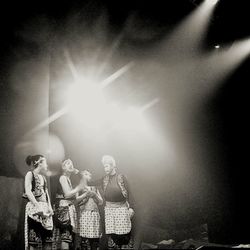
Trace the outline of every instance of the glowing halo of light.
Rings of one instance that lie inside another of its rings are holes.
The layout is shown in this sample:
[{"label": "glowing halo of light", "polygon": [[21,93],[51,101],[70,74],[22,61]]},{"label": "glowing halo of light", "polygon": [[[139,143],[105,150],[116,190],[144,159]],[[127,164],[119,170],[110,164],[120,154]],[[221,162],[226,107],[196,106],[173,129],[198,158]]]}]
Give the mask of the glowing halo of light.
[{"label": "glowing halo of light", "polygon": [[24,177],[29,168],[25,162],[26,156],[31,155],[40,154],[45,156],[47,160],[49,166],[48,170],[48,176],[54,175],[57,170],[52,166],[54,166],[63,160],[65,155],[63,143],[61,142],[60,138],[53,134],[48,134],[50,133],[42,131],[32,136],[25,136],[20,139],[16,144],[13,150],[13,160],[16,168],[19,173]]},{"label": "glowing halo of light", "polygon": [[100,88],[96,85],[91,83],[85,82],[74,84],[69,88],[68,101],[69,112],[75,118],[82,123],[87,127],[92,128],[98,128],[103,122],[105,118],[105,107],[106,103],[103,95]]},{"label": "glowing halo of light", "polygon": [[139,108],[135,107],[130,107],[122,113],[119,118],[116,122],[115,127],[116,130],[129,131],[142,131],[140,132],[146,131],[148,127],[147,124],[147,123],[143,115],[143,111]]}]

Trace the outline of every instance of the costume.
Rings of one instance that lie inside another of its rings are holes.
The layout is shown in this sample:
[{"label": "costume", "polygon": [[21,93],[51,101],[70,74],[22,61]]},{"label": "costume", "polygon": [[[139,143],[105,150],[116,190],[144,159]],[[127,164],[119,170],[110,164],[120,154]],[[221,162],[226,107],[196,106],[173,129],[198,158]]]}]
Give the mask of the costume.
[{"label": "costume", "polygon": [[[55,224],[56,228],[55,231],[56,244],[58,249],[60,249],[61,242],[64,241],[62,242],[73,243],[74,233],[77,233],[77,227],[78,229],[77,220],[77,215],[75,207],[73,203],[74,199],[75,201],[75,195],[71,198],[65,198],[62,188],[60,182],[56,193],[55,215]],[[70,180],[69,178],[65,176],[69,185],[72,190],[72,185]]]},{"label": "costume", "polygon": [[103,178],[103,186],[105,202],[105,209],[104,207],[105,215],[105,231],[108,236],[108,245],[109,249],[115,248],[119,245],[124,247],[123,248],[129,249],[133,249],[133,242],[131,236],[132,223],[131,222],[131,216],[129,210],[130,205],[128,201],[129,195],[128,190],[128,186],[126,180],[124,176],[117,173],[113,175],[108,175]]},{"label": "costume", "polygon": [[[38,214],[37,207],[30,201],[27,202],[25,209],[25,221],[24,225],[25,241],[25,249],[28,249],[29,245],[36,247],[40,246],[44,243],[52,243],[52,236],[53,222],[52,215],[50,215],[49,206],[49,198],[46,193],[47,185],[46,179],[41,175],[44,180],[42,184],[38,175],[31,171],[32,175],[32,192],[35,198],[39,204],[41,209],[43,210],[43,214],[48,214],[48,216],[43,216],[40,214]],[[26,193],[22,197],[27,198]]]},{"label": "costume", "polygon": [[[96,202],[92,197],[88,197],[79,204],[79,233],[82,238],[82,242],[86,249],[90,249],[91,245],[96,244],[94,245],[98,245],[99,241],[99,239],[101,236],[101,232],[100,217],[99,210],[98,206]],[[93,191],[97,193],[97,188],[92,186],[93,187],[86,187],[86,192],[88,188],[88,190]]]}]

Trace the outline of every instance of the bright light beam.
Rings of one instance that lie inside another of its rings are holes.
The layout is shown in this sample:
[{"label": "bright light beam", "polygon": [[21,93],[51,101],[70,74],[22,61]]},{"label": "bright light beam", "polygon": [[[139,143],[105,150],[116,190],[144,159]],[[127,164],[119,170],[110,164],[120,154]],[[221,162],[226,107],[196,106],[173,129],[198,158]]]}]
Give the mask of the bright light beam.
[{"label": "bright light beam", "polygon": [[117,49],[120,44],[121,40],[123,36],[123,31],[122,31],[113,42],[111,47],[106,57],[106,58],[99,69],[96,74],[98,75],[104,70],[112,56],[113,56],[114,51]]},{"label": "bright light beam", "polygon": [[[29,135],[35,132],[36,132],[44,127],[49,125],[52,121],[53,122],[65,114],[68,113],[69,109],[69,106],[65,106],[67,107],[64,107],[53,114],[47,119],[43,121],[36,126],[30,131],[25,135]],[[101,88],[104,88],[121,76],[129,70],[134,64],[132,61],[114,73],[110,76],[105,79],[101,82]],[[76,82],[77,82],[79,78],[77,72],[73,63],[71,59],[67,50],[65,50],[65,54],[67,59],[68,64],[71,70],[71,72]]]},{"label": "bright light beam", "polygon": [[213,50],[213,53],[204,60],[207,61],[203,64],[206,66],[209,76],[209,77],[212,81],[210,82],[217,82],[224,78],[229,76],[249,55],[250,53],[250,38],[239,41],[235,42],[234,41],[233,45],[223,48],[225,49],[220,49],[216,54]]},{"label": "bright light beam", "polygon": [[208,1],[204,1],[177,26],[172,34],[171,33],[168,39],[168,36],[164,42],[163,40],[163,47],[167,48],[172,47],[176,53],[190,53],[192,54],[197,52],[201,46],[200,46],[205,36],[204,35],[207,30],[209,22],[211,18],[215,5],[208,3]]},{"label": "bright light beam", "polygon": [[206,0],[206,4],[207,3],[211,5],[214,5],[218,3],[219,0]]},{"label": "bright light beam", "polygon": [[142,113],[143,112],[147,110],[158,103],[160,100],[159,98],[156,98],[154,99],[148,103],[144,105],[141,109]]},{"label": "bright light beam", "polygon": [[[250,38],[235,42],[230,46],[225,46],[217,50],[213,50],[209,54],[205,54],[196,62],[194,64],[196,71],[194,72],[199,72],[199,74],[190,74],[191,78],[186,77],[192,85],[192,89],[193,88],[199,89],[199,96],[196,91],[194,94],[199,98],[204,98],[204,96],[208,96],[215,91],[226,78],[230,76],[239,65],[249,56],[250,52]],[[196,97],[192,94],[192,101]]]},{"label": "bright light beam", "polygon": [[24,135],[27,136],[28,136],[40,130],[46,126],[53,122],[68,112],[68,106],[65,107],[60,110],[56,112],[47,119],[43,121],[36,126]]},{"label": "bright light beam", "polygon": [[72,60],[70,55],[67,49],[64,49],[64,54],[67,60],[68,65],[74,78],[75,82],[78,82],[79,80],[78,74]]},{"label": "bright light beam", "polygon": [[131,62],[129,63],[108,77],[101,82],[101,88],[104,88],[118,78],[125,73],[133,66],[134,66],[134,62]]}]

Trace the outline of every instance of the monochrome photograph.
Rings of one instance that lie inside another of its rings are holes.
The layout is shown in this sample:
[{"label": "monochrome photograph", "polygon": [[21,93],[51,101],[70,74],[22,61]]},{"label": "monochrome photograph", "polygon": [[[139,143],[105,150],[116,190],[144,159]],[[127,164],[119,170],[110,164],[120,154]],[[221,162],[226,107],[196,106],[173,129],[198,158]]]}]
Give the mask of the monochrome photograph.
[{"label": "monochrome photograph", "polygon": [[250,9],[248,0],[71,0],[29,1],[1,1],[0,6],[1,12],[0,69],[0,250],[43,250],[180,249],[213,249],[250,248],[250,208],[249,201],[250,188],[248,155],[249,125],[250,41]]}]

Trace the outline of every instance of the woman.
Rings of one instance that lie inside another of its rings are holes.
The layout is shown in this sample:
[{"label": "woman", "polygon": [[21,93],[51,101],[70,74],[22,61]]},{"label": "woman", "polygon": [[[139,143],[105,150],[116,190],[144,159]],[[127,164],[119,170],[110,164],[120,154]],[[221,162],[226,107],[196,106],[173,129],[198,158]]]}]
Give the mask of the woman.
[{"label": "woman", "polygon": [[97,249],[99,246],[99,240],[101,236],[100,216],[99,212],[98,205],[102,205],[103,200],[98,190],[95,186],[88,186],[88,183],[91,179],[91,173],[87,170],[81,171],[82,182],[85,187],[82,194],[79,197],[83,199],[79,205],[79,233],[82,238],[82,244],[85,249]]},{"label": "woman", "polygon": [[74,237],[77,232],[77,216],[75,207],[75,203],[80,201],[82,197],[77,197],[78,192],[83,188],[82,182],[77,186],[73,189],[71,182],[70,177],[72,173],[76,173],[79,171],[74,168],[73,162],[69,159],[62,161],[62,174],[59,179],[59,183],[57,192],[56,197],[57,198],[56,209],[57,227],[59,231],[60,235],[60,241],[61,243],[59,249],[72,249],[74,241]]},{"label": "woman", "polygon": [[134,212],[133,207],[134,203],[129,192],[129,188],[127,180],[125,176],[117,172],[117,168],[115,160],[112,156],[108,155],[103,155],[102,162],[106,176],[102,180],[102,184],[104,193],[105,203],[105,231],[108,238],[108,248],[112,249],[116,247],[119,249],[133,249],[132,224],[132,217],[134,216]]},{"label": "woman", "polygon": [[27,165],[32,167],[31,171],[28,171],[25,177],[25,189],[24,198],[28,199],[25,210],[25,224],[24,228],[25,234],[25,249],[39,249],[42,244],[42,249],[51,249],[52,243],[52,236],[53,222],[52,218],[53,212],[51,205],[50,198],[48,192],[47,184],[46,180],[44,176],[47,170],[48,166],[45,157],[42,155],[35,155],[33,156],[27,156],[26,161]]}]

